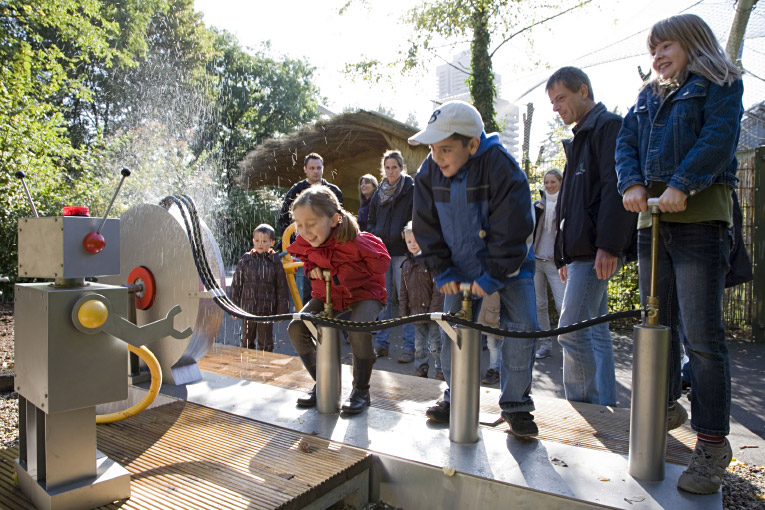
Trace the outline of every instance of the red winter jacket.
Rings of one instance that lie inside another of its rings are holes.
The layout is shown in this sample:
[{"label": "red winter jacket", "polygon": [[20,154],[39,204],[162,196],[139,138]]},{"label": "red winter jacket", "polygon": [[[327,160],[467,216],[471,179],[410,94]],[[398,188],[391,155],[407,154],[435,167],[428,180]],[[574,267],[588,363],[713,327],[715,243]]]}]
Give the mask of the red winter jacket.
[{"label": "red winter jacket", "polygon": [[[287,251],[304,262],[304,270],[307,275],[314,268],[330,269],[332,277],[331,294],[334,309],[340,311],[347,309],[351,303],[363,300],[374,299],[386,305],[387,295],[385,284],[385,275],[390,263],[390,257],[382,241],[377,237],[367,232],[360,232],[355,240],[341,243],[335,241],[334,234],[320,247],[314,248],[300,236],[288,247]],[[311,280],[312,286],[311,296],[325,302],[326,292],[324,280]]]}]

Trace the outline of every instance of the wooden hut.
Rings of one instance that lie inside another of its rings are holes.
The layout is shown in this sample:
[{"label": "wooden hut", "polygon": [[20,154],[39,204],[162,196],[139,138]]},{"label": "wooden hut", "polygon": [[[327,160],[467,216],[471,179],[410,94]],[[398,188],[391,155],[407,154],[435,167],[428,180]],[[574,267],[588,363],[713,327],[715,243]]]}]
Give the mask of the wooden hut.
[{"label": "wooden hut", "polygon": [[263,185],[275,185],[286,188],[305,178],[303,170],[303,159],[308,153],[315,152],[321,155],[324,161],[324,179],[341,187],[346,207],[351,212],[358,211],[358,179],[369,172],[380,180],[381,157],[386,150],[397,149],[401,151],[410,175],[414,175],[429,151],[427,146],[410,146],[406,140],[418,130],[382,114],[363,110],[340,114],[305,127],[298,131],[281,137],[266,140],[248,154],[240,164],[241,174],[239,184],[248,190]]}]

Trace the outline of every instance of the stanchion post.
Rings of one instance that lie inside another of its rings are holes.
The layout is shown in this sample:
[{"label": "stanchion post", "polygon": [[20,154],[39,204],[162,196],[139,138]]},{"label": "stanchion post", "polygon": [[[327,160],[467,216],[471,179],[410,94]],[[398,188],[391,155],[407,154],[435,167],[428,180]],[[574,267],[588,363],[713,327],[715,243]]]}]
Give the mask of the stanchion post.
[{"label": "stanchion post", "polygon": [[658,206],[658,199],[649,199],[648,203],[652,216],[652,245],[650,294],[647,298],[646,314],[644,324],[634,327],[633,338],[632,395],[631,404],[629,450],[629,474],[637,479],[645,481],[662,481],[665,476],[665,467],[667,423],[669,357],[671,337],[669,328],[658,325],[658,311],[659,303],[657,295],[659,224],[660,210]]},{"label": "stanchion post", "polygon": [[[473,443],[478,441],[479,409],[480,393],[480,336],[478,330],[470,328],[457,328],[456,333],[456,340],[452,350],[451,382],[450,387],[451,398],[450,413],[450,441],[457,443]],[[470,284],[463,283],[460,288],[463,294],[461,315],[468,320],[472,320],[472,306]]]},{"label": "stanchion post", "polygon": [[[328,326],[320,326],[317,338],[317,356],[316,389],[317,411],[322,414],[335,414],[339,412],[341,403],[341,349],[338,330]],[[323,271],[326,287],[326,297],[324,309],[324,317],[332,318],[331,281],[329,269]]]}]

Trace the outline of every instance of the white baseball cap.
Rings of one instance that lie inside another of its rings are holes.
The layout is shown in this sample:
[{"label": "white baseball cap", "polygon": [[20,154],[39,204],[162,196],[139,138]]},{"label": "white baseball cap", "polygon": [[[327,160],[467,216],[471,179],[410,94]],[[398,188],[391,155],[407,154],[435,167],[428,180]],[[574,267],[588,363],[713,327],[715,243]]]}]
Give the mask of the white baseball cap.
[{"label": "white baseball cap", "polygon": [[417,133],[408,139],[409,145],[430,144],[440,142],[456,133],[462,135],[471,137],[480,137],[484,127],[483,121],[477,109],[469,103],[462,101],[450,101],[444,103],[433,112],[425,129]]}]

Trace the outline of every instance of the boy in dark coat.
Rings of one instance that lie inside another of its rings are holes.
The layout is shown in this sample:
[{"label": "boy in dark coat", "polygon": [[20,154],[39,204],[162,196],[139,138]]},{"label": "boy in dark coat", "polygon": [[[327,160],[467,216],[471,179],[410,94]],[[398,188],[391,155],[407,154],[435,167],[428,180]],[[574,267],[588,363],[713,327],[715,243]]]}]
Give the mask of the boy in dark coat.
[{"label": "boy in dark coat", "polygon": [[[231,291],[231,298],[234,303],[245,311],[255,315],[271,315],[288,313],[288,291],[286,277],[281,260],[272,248],[275,240],[275,231],[269,224],[261,224],[253,230],[253,249],[244,254],[238,263],[234,274]],[[254,348],[256,337],[258,349],[273,352],[273,322],[262,322],[244,321],[242,328],[241,346],[247,348]]]},{"label": "boy in dark coat", "polygon": [[[412,231],[412,224],[410,220],[403,229],[406,244],[409,251],[401,267],[401,289],[399,297],[399,317],[411,315],[442,312],[444,304],[444,295],[440,293],[429,270],[414,259],[421,251]],[[428,350],[434,356],[435,379],[444,380],[440,358],[442,340],[440,327],[435,322],[415,323],[415,364],[417,368],[415,375],[428,378],[429,362]]]}]

